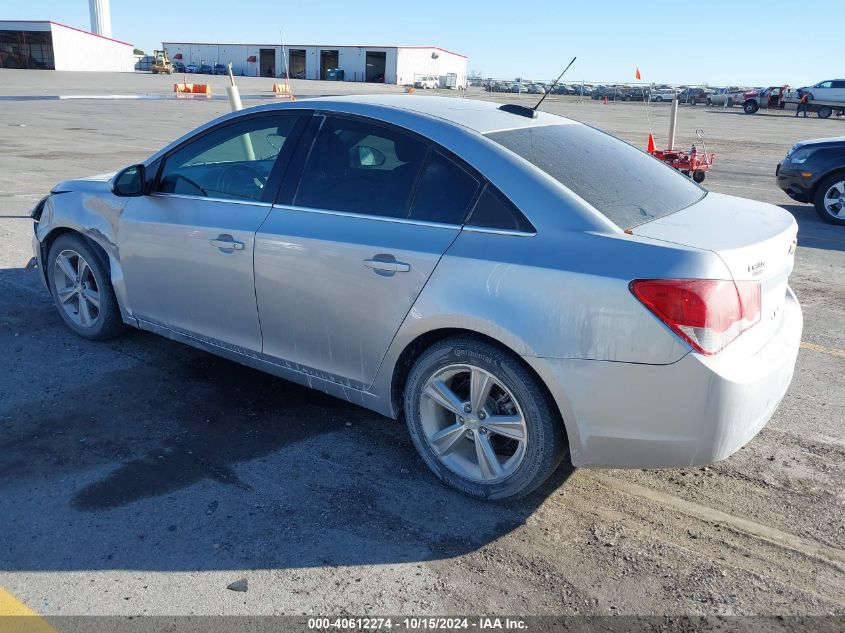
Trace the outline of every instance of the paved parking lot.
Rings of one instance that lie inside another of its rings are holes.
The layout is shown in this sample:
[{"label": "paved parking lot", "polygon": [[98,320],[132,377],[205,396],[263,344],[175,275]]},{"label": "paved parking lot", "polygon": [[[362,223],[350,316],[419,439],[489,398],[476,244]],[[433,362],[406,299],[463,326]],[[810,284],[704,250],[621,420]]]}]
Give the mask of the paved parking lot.
[{"label": "paved parking lot", "polygon": [[[323,395],[140,331],[106,344],[79,340],[64,327],[36,273],[26,272],[32,228],[25,214],[55,182],[107,171],[141,160],[171,139],[228,110],[225,100],[175,100],[168,94],[173,78],[144,75],[93,75],[3,70],[0,89],[0,359],[0,588],[39,614],[231,614],[400,613],[814,615],[845,613],[845,229],[822,224],[810,206],[792,204],[774,184],[774,166],[799,139],[845,134],[845,121],[791,118],[783,113],[744,116],[739,109],[682,108],[678,145],[692,145],[699,127],[718,159],[706,187],[784,206],[800,222],[799,247],[792,283],[805,311],[805,330],[794,383],[768,427],[740,453],[712,467],[659,471],[564,470],[526,501],[500,505],[477,502],[437,485],[415,454],[402,424]],[[544,108],[596,125],[643,147],[650,127],[664,143],[669,109],[666,105],[579,103],[573,97],[551,97]],[[294,92],[303,96],[367,90],[369,85],[294,81]],[[271,80],[242,80],[246,104],[266,100]],[[20,96],[144,94],[151,99],[9,99]],[[233,592],[226,586],[245,577],[249,591]],[[211,78],[220,94],[225,78]]]}]

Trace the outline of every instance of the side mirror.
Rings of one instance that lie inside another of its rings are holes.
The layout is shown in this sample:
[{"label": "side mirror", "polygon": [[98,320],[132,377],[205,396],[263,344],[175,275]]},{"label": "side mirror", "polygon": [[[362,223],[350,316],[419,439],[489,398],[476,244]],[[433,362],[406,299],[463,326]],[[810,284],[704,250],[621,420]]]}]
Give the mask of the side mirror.
[{"label": "side mirror", "polygon": [[143,196],[145,192],[145,168],[143,164],[138,164],[126,168],[117,174],[114,180],[112,188],[114,194],[123,197]]}]

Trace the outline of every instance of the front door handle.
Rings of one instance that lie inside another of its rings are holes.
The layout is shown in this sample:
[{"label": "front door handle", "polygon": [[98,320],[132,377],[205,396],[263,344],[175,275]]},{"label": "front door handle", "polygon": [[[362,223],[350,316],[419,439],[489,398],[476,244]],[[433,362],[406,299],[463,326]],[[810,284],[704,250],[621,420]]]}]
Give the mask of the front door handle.
[{"label": "front door handle", "polygon": [[374,258],[362,261],[365,266],[376,271],[380,271],[389,273],[404,272],[410,271],[410,264],[402,262],[396,261],[395,258],[389,260],[387,259],[379,259]]},{"label": "front door handle", "polygon": [[230,234],[223,234],[214,239],[209,240],[209,243],[213,246],[222,250],[243,250],[245,246],[244,243],[236,240]]}]

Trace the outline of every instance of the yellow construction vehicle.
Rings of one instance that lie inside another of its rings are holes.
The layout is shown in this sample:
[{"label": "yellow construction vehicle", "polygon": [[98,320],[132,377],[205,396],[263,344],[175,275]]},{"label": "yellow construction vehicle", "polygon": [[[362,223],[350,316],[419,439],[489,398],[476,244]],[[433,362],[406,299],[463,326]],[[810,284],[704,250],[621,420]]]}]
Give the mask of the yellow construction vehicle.
[{"label": "yellow construction vehicle", "polygon": [[154,61],[151,67],[152,74],[164,73],[169,75],[173,73],[173,66],[168,57],[166,50],[154,50]]}]

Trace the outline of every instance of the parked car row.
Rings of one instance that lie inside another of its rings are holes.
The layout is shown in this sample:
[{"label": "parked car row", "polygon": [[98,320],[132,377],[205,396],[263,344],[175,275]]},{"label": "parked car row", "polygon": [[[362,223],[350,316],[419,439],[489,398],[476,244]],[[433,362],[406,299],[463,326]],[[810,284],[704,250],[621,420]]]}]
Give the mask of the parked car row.
[{"label": "parked car row", "polygon": [[172,64],[174,72],[180,73],[197,74],[222,75],[228,74],[228,70],[226,65],[219,63],[215,64],[212,66],[208,64],[195,64],[191,63],[186,65],[180,61],[174,61]]},{"label": "parked car row", "polygon": [[560,83],[555,85],[551,82],[529,82],[522,80],[518,81],[480,80],[469,80],[469,87],[482,87],[488,92],[522,93],[533,94],[542,94],[546,93],[564,95],[591,95],[594,87],[590,85]]}]

